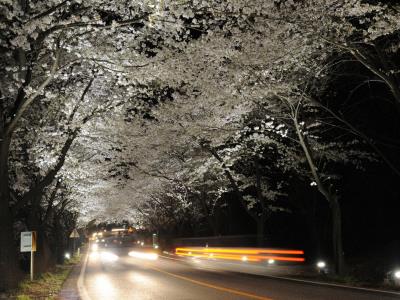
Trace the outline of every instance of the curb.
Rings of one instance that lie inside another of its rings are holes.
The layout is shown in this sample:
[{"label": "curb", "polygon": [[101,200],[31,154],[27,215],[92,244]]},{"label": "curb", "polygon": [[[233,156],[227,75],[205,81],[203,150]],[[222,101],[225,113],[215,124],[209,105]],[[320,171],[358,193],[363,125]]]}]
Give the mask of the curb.
[{"label": "curb", "polygon": [[[82,300],[91,300],[90,296],[89,296],[84,284],[84,278],[87,265],[89,256],[89,250],[87,250],[85,254],[85,257],[83,262],[81,268],[78,279],[76,285],[80,296]],[[88,249],[90,249],[90,244],[89,242]]]},{"label": "curb", "polygon": [[68,276],[64,282],[61,288],[56,297],[57,300],[80,300],[79,292],[78,291],[76,287],[76,281],[79,275],[82,264],[82,262],[80,262],[74,266],[73,267]]}]

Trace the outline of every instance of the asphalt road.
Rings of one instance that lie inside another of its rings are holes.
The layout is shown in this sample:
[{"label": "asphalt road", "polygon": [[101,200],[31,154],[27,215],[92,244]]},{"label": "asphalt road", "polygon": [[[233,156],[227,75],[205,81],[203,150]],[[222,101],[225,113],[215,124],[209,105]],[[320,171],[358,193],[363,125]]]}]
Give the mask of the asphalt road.
[{"label": "asphalt road", "polygon": [[139,300],[154,299],[179,300],[179,299],[204,300],[216,299],[220,300],[245,299],[297,299],[330,299],[334,300],[357,299],[363,300],[382,299],[400,299],[397,295],[386,295],[335,287],[322,286],[270,278],[262,276],[230,272],[211,268],[209,262],[186,260],[178,260],[161,257],[157,260],[152,261],[130,257],[120,253],[119,259],[112,262],[103,262],[90,256],[83,268],[80,279],[80,290],[82,300],[110,300],[135,299]]}]

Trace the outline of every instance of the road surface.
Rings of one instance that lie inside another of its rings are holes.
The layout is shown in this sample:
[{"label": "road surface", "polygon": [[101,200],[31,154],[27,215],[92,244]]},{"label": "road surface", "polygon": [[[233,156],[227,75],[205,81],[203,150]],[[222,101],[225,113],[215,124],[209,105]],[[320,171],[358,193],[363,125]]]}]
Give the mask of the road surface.
[{"label": "road surface", "polygon": [[134,299],[141,300],[154,299],[177,300],[181,299],[200,300],[206,300],[261,299],[265,300],[270,299],[282,300],[289,299],[318,299],[335,300],[356,299],[365,300],[380,299],[384,300],[395,299],[400,299],[397,295],[381,294],[342,288],[316,285],[270,278],[262,276],[231,272],[210,268],[210,264],[201,261],[177,260],[160,256],[158,260],[152,261],[130,257],[119,253],[119,259],[111,262],[104,262],[89,256],[82,269],[78,287],[80,284],[80,295],[82,300],[109,300]]}]

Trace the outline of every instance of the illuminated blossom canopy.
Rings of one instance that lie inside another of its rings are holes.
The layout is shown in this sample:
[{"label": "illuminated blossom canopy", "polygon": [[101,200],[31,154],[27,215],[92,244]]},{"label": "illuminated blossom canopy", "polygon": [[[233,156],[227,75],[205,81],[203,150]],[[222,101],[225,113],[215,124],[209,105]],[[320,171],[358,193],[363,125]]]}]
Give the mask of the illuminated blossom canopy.
[{"label": "illuminated blossom canopy", "polygon": [[[272,117],[287,114],[283,104],[270,99],[284,97],[297,104],[296,92],[321,88],[330,69],[330,58],[341,53],[349,54],[385,82],[393,92],[395,106],[400,104],[400,96],[391,77],[398,70],[381,68],[372,47],[380,47],[388,59],[399,50],[399,40],[383,43],[399,30],[398,6],[359,0],[317,1],[263,0],[207,1],[154,0],[142,1],[61,1],[3,1],[1,17],[1,87],[3,132],[10,137],[10,183],[14,204],[43,182],[42,192],[54,183],[56,178],[69,186],[74,209],[78,210],[85,221],[95,218],[137,218],[136,206],[164,188],[166,183],[174,180],[191,184],[218,166],[221,170],[249,157],[262,155],[267,144],[279,153],[279,168],[301,170],[292,160],[300,154],[287,139],[293,138],[290,126]],[[314,150],[324,150],[329,160],[346,162],[359,152],[342,153],[342,148],[355,141],[328,143],[320,137],[323,128],[318,121],[320,112],[317,108],[314,115],[298,122],[307,122],[315,139]],[[200,148],[202,140],[218,148],[225,161],[223,165]],[[208,187],[217,194],[226,190],[226,177],[214,170],[221,181]],[[245,185],[249,178],[237,171],[234,177]],[[260,105],[264,107],[267,118],[253,115]],[[248,118],[253,118],[258,125],[252,125]]]}]

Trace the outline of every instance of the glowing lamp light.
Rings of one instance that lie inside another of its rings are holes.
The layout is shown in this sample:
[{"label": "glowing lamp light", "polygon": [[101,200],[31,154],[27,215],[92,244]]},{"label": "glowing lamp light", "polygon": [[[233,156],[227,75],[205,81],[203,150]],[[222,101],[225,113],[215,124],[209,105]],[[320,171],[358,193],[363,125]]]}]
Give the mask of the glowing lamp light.
[{"label": "glowing lamp light", "polygon": [[317,263],[317,267],[321,269],[325,268],[326,267],[326,263],[323,261],[318,261]]},{"label": "glowing lamp light", "polygon": [[273,259],[269,259],[268,262],[268,264],[274,264],[275,262],[275,260]]},{"label": "glowing lamp light", "polygon": [[70,259],[71,258],[70,253],[65,253],[65,257],[66,259]]},{"label": "glowing lamp light", "polygon": [[247,261],[248,260],[247,256],[242,256],[241,260],[243,261]]},{"label": "glowing lamp light", "polygon": [[398,270],[394,272],[394,275],[395,279],[399,279],[400,281],[400,270]]},{"label": "glowing lamp light", "polygon": [[98,244],[93,244],[92,247],[92,251],[97,251],[98,249]]}]

